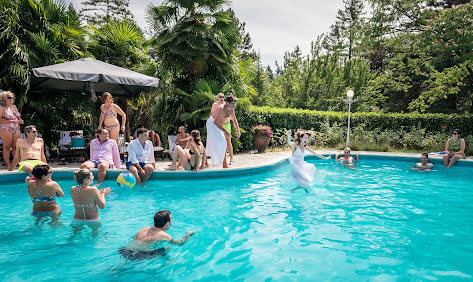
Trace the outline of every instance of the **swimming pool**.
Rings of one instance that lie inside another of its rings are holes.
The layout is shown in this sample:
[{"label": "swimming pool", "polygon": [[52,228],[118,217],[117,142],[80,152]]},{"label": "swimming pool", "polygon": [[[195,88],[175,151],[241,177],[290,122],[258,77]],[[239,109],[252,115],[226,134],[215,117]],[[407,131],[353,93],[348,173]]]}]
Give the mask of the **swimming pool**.
[{"label": "swimming pool", "polygon": [[[37,219],[30,215],[31,203],[26,191],[26,184],[0,185],[0,211],[3,215],[0,225],[0,276],[5,280],[48,280],[53,279],[80,280],[91,279],[114,280],[200,280],[204,281],[227,280],[286,280],[296,281],[331,280],[471,280],[473,275],[473,218],[472,166],[461,166],[445,169],[439,165],[431,172],[410,171],[408,162],[398,159],[391,160],[365,159],[353,170],[331,161],[311,160],[317,167],[319,179],[307,195],[304,190],[288,191],[296,185],[291,182],[288,164],[264,173],[247,176],[188,180],[158,180],[149,182],[147,188],[121,189],[110,181],[106,182],[114,189],[107,199],[107,207],[101,212],[102,224],[95,233],[89,227],[72,225],[73,208],[68,189],[74,184],[71,180],[59,180],[67,196],[57,201],[64,211],[57,223],[47,218]],[[166,256],[137,262],[124,260],[116,251],[121,247],[126,246],[141,227],[152,225],[153,214],[159,209],[169,209],[174,217],[169,233],[175,238],[181,238],[186,230],[195,230],[196,234],[183,246],[172,247]]]}]

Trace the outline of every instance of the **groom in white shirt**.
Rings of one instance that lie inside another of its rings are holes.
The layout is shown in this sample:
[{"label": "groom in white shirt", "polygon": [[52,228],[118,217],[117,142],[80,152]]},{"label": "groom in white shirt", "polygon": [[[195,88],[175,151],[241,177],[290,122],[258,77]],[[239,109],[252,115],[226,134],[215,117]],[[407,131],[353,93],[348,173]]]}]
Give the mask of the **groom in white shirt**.
[{"label": "groom in white shirt", "polygon": [[128,161],[126,164],[127,169],[133,174],[135,178],[138,185],[143,185],[144,182],[149,179],[149,178],[153,172],[153,165],[155,161],[152,141],[148,140],[148,130],[144,128],[139,128],[136,133],[137,133],[137,139],[131,141],[128,147]]}]

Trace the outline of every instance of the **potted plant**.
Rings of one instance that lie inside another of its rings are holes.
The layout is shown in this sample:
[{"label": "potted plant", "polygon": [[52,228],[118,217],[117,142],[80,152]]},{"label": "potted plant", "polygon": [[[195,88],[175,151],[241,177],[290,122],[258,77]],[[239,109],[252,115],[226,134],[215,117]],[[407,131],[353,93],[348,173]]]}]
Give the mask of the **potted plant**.
[{"label": "potted plant", "polygon": [[271,138],[273,134],[273,132],[271,127],[266,125],[257,125],[253,127],[252,126],[251,130],[253,134],[253,142],[258,151],[258,153],[263,153],[267,147],[271,140]]}]

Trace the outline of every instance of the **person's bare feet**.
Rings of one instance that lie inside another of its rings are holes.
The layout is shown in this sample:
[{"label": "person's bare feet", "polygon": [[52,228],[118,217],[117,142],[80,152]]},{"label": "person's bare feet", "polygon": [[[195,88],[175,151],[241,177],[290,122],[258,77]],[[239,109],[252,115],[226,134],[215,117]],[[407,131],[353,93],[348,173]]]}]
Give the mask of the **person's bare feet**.
[{"label": "person's bare feet", "polygon": [[176,170],[177,169],[176,166],[171,165],[170,164],[168,168],[165,169],[168,170]]}]

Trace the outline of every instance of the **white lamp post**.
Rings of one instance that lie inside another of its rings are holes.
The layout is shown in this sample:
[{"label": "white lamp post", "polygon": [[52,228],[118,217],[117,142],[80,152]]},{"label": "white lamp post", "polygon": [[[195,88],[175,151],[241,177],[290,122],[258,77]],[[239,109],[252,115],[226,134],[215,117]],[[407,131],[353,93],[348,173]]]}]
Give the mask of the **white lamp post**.
[{"label": "white lamp post", "polygon": [[347,134],[346,145],[348,148],[350,141],[349,137],[350,129],[350,120],[351,104],[353,100],[354,92],[354,91],[350,89],[350,90],[347,91],[347,100],[349,105],[348,112],[348,121]]}]

